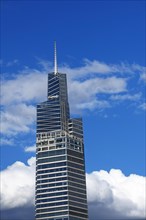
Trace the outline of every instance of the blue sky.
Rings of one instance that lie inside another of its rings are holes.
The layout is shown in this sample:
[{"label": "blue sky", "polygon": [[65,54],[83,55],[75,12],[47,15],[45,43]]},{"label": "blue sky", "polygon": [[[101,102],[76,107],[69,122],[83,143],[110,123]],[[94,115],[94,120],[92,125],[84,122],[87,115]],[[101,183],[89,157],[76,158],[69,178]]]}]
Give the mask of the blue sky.
[{"label": "blue sky", "polygon": [[1,6],[1,59],[2,81],[2,129],[1,166],[3,171],[17,161],[20,161],[26,164],[30,157],[35,156],[35,152],[25,152],[35,145],[35,107],[37,103],[46,100],[47,73],[52,71],[53,65],[53,44],[55,39],[57,43],[58,64],[60,72],[66,72],[68,77],[69,95],[72,116],[82,115],[84,122],[84,129],[86,168],[87,173],[103,170],[108,172],[112,169],[119,169],[127,176],[131,174],[136,174],[141,176],[145,176],[145,111],[146,107],[145,100],[145,84],[146,80],[145,71],[145,1],[2,1]]}]

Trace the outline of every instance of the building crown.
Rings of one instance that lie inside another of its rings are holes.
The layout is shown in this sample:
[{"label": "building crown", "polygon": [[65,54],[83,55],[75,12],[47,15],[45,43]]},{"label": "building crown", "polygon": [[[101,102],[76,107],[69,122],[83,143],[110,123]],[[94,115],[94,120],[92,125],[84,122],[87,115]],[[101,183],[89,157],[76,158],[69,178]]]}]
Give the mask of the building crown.
[{"label": "building crown", "polygon": [[54,73],[56,76],[58,71],[57,62],[57,55],[56,44],[56,40],[54,43]]}]

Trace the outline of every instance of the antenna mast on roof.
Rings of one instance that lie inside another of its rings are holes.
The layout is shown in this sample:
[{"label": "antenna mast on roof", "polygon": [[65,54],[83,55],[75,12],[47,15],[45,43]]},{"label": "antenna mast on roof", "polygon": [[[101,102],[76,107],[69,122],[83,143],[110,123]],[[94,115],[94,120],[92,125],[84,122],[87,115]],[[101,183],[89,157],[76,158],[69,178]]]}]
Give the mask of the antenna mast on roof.
[{"label": "antenna mast on roof", "polygon": [[58,71],[57,64],[57,57],[56,44],[56,40],[54,43],[54,73],[56,76]]}]

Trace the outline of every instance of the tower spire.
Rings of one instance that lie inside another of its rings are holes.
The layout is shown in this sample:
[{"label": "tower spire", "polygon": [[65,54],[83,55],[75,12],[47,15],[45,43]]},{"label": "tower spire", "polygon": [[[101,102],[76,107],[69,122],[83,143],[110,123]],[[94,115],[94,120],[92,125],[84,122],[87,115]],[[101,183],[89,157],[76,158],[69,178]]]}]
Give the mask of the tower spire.
[{"label": "tower spire", "polygon": [[56,45],[56,41],[54,41],[54,73],[56,76],[58,71],[57,62],[57,56]]}]

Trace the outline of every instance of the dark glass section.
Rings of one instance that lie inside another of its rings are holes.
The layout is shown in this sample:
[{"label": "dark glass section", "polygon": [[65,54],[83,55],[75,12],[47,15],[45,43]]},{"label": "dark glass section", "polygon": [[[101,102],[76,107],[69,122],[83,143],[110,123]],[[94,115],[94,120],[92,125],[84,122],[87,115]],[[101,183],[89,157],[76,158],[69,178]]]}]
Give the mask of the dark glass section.
[{"label": "dark glass section", "polygon": [[64,149],[62,150],[55,150],[44,152],[39,152],[37,156],[37,158],[45,157],[49,157],[58,155],[62,155],[66,153],[66,150]]},{"label": "dark glass section", "polygon": [[69,161],[68,163],[67,161],[68,166],[72,168],[72,167],[75,168],[82,170],[84,170],[84,164],[77,164]]},{"label": "dark glass section", "polygon": [[44,203],[45,204],[36,204],[36,208],[41,208],[50,207],[59,206],[66,205],[69,203],[66,201],[62,201],[64,202],[59,202],[49,203],[49,205]]},{"label": "dark glass section", "polygon": [[80,207],[84,209],[87,209],[87,204],[80,203],[69,201],[69,205],[72,206],[78,207],[79,208]]},{"label": "dark glass section", "polygon": [[46,184],[38,185],[37,184],[36,189],[40,189],[54,187],[59,186],[63,186],[67,185],[67,182],[55,182],[57,183]]},{"label": "dark glass section", "polygon": [[[57,167],[66,166],[67,163],[65,162],[57,162],[59,163],[54,163],[41,165],[37,164],[37,170],[40,169],[44,169],[48,168]],[[42,172],[42,171],[41,170],[41,172]]]},{"label": "dark glass section", "polygon": [[50,157],[42,159],[38,159],[37,161],[37,165],[38,164],[49,162],[53,162],[57,161],[66,160],[66,156],[60,156],[56,157]]},{"label": "dark glass section", "polygon": [[79,213],[76,211],[69,211],[69,214],[77,217],[81,217],[84,218],[82,217],[87,218],[88,216],[88,215],[84,213],[83,215],[83,213]]},{"label": "dark glass section", "polygon": [[37,105],[37,133],[42,132],[46,132],[56,130],[64,130],[68,131],[69,108],[67,92],[67,85],[66,74],[62,74],[58,73],[56,76],[54,73],[50,73],[49,75],[48,73],[48,100]]},{"label": "dark glass section", "polygon": [[[37,133],[42,132],[47,132],[49,131],[62,129],[62,124],[60,119],[61,109],[61,103],[60,105],[59,100],[51,100],[49,101],[48,101],[41,103],[37,105]],[[54,112],[54,110],[56,111],[57,109],[57,112]]]},{"label": "dark glass section", "polygon": [[51,197],[58,196],[62,196],[67,195],[67,192],[65,191],[63,192],[54,193],[44,194],[40,194],[36,196],[36,199],[39,198]]},{"label": "dark glass section", "polygon": [[83,159],[81,159],[73,157],[68,156],[68,161],[74,162],[79,164],[83,164]]},{"label": "dark glass section", "polygon": [[66,211],[62,212],[59,212],[55,213],[57,212],[53,213],[40,214],[36,214],[36,218],[40,218],[54,216],[59,216],[68,214],[68,212]]},{"label": "dark glass section", "polygon": [[73,186],[69,186],[68,189],[70,192],[78,192],[82,194],[86,194],[86,189],[82,189],[81,187],[81,189],[78,187]]},{"label": "dark glass section", "polygon": [[57,201],[66,200],[69,198],[67,196],[63,197],[62,196],[60,197],[53,198],[43,199],[39,199],[35,202],[40,203],[50,202]]},{"label": "dark glass section", "polygon": [[43,189],[41,190],[37,189],[37,193],[43,193],[54,192],[63,191],[69,189],[66,187],[57,187],[55,188],[51,188]]},{"label": "dark glass section", "polygon": [[38,174],[37,179],[41,179],[54,177],[58,177],[63,176],[68,174],[65,172],[58,172],[60,173],[56,173],[44,175],[39,175]]},{"label": "dark glass section", "polygon": [[84,185],[83,187],[83,184],[70,181],[68,183],[69,186],[74,186],[78,188],[83,189]]},{"label": "dark glass section", "polygon": [[82,118],[72,118],[74,119],[70,119],[69,122],[69,132],[70,134],[80,138],[83,138],[83,131]]},{"label": "dark glass section", "polygon": [[62,207],[52,208],[39,209],[35,212],[38,213],[51,212],[63,210],[67,210],[68,208],[68,206],[60,206]]},{"label": "dark glass section", "polygon": [[[84,157],[83,153],[79,152],[73,150],[67,149],[67,154],[70,156],[76,157],[82,159],[83,161]],[[76,140],[76,142],[77,142],[77,141]]]},{"label": "dark glass section", "polygon": [[86,204],[86,199],[82,198],[83,197],[79,198],[78,198],[74,196],[69,196],[69,200],[75,202],[83,203]]},{"label": "dark glass section", "polygon": [[36,184],[45,183],[55,182],[67,180],[67,178],[66,177],[62,177],[60,178],[56,178],[48,179],[50,178],[43,180],[39,180],[35,181],[38,183]]},{"label": "dark glass section", "polygon": [[59,172],[67,170],[67,167],[63,167],[61,168],[51,169],[47,170],[45,169],[38,171],[37,170],[37,174],[43,174],[48,173]]}]

